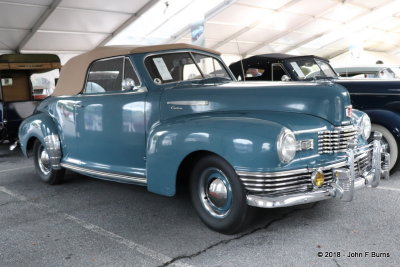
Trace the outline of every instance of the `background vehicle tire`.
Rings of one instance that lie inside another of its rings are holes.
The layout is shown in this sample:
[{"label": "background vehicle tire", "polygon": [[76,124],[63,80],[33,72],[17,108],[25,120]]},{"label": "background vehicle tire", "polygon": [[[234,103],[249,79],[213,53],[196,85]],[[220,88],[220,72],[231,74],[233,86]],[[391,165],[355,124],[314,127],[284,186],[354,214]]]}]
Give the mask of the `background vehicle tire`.
[{"label": "background vehicle tire", "polygon": [[382,144],[384,147],[384,151],[390,153],[390,171],[391,173],[395,171],[397,169],[399,161],[399,156],[398,158],[399,152],[398,145],[396,140],[389,130],[386,128],[380,125],[376,124],[372,124],[371,135],[371,141],[373,137],[373,133],[376,131],[382,133]]},{"label": "background vehicle tire", "polygon": [[44,146],[39,140],[36,140],[34,144],[33,150],[33,154],[35,169],[38,176],[45,182],[51,185],[59,184],[62,182],[65,171],[65,169],[63,168],[59,170],[55,170],[51,167],[48,154],[45,147]]},{"label": "background vehicle tire", "polygon": [[245,189],[231,165],[223,159],[215,155],[209,155],[199,160],[193,169],[190,179],[190,187],[192,203],[202,221],[210,228],[218,232],[225,234],[233,234],[240,231],[246,224],[250,218],[249,212],[252,207],[247,206]]}]

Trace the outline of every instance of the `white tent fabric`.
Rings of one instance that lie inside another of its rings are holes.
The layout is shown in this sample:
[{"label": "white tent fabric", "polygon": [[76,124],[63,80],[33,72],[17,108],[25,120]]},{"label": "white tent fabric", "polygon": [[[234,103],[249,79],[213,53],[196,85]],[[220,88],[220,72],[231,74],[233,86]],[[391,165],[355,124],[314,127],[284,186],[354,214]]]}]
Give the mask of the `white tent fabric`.
[{"label": "white tent fabric", "polygon": [[63,62],[72,56],[106,44],[117,44],[140,45],[183,42],[191,43],[190,27],[193,20],[203,17],[205,21],[205,46],[230,55],[248,55],[264,53],[314,54],[330,58],[348,51],[353,47],[359,47],[368,51],[383,52],[393,55],[400,54],[400,0],[217,0],[91,0],[12,0],[0,2],[0,53],[19,52],[47,52],[59,54]]}]

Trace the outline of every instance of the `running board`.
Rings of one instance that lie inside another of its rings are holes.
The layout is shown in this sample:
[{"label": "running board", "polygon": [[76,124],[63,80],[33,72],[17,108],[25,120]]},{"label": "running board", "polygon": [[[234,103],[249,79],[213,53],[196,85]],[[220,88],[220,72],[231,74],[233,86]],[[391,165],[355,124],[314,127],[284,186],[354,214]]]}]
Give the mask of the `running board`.
[{"label": "running board", "polygon": [[60,163],[63,168],[71,170],[79,173],[97,178],[114,181],[118,182],[135,184],[142,185],[147,185],[147,178],[145,177],[141,177],[125,175],[113,173],[98,171],[81,167],[80,167],[66,163]]}]

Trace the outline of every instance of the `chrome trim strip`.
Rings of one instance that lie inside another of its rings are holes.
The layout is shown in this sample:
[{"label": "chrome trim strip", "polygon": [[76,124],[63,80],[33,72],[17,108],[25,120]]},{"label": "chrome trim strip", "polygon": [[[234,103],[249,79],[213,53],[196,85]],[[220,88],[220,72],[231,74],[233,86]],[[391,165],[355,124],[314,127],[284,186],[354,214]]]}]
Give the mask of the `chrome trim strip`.
[{"label": "chrome trim strip", "polygon": [[198,106],[202,105],[204,106],[209,105],[209,101],[200,101],[194,100],[192,101],[168,101],[167,104],[170,105],[181,105]]},{"label": "chrome trim strip", "polygon": [[76,166],[66,163],[61,163],[61,166],[67,169],[82,173],[100,176],[105,178],[109,178],[118,179],[125,182],[129,182],[144,185],[148,184],[147,183],[147,178],[145,177],[138,177],[119,174],[97,171],[81,167]]},{"label": "chrome trim strip", "polygon": [[[241,179],[244,185],[251,187],[278,187],[295,184],[299,185],[302,184],[307,183],[310,181],[311,175],[306,175],[302,176],[298,176],[290,177],[290,180],[279,182],[281,181],[275,181],[275,179],[271,180],[259,179]],[[325,175],[324,173],[325,180],[329,180],[332,179],[332,174],[331,172]]]},{"label": "chrome trim strip", "polygon": [[131,90],[123,91],[110,91],[106,93],[82,93],[75,96],[80,97],[86,97],[91,96],[89,97],[100,96],[107,96],[124,95],[137,94],[142,93],[146,93],[148,92],[147,87],[139,87],[141,88]]},{"label": "chrome trim strip", "polygon": [[[266,178],[273,177],[278,177],[292,175],[300,174],[306,172],[310,172],[316,168],[307,169],[309,168],[301,168],[303,169],[298,169],[286,171],[276,172],[256,172],[236,171],[236,172],[239,176],[252,177]],[[329,165],[320,167],[317,168],[321,168],[323,170],[329,170],[329,169],[341,167],[346,165],[346,161],[343,161]]]},{"label": "chrome trim strip", "polygon": [[[247,179],[241,177],[253,177],[262,178],[277,177],[293,175],[304,173],[303,174],[306,172],[312,172],[314,169],[319,168],[323,171],[326,170],[330,170],[334,168],[339,168],[347,165],[346,159],[342,161],[337,163],[336,163],[324,166],[312,168],[305,168],[285,171],[277,172],[254,172],[240,171],[236,171],[237,175],[242,179]],[[363,151],[358,153],[356,151],[355,162],[356,162],[366,156],[367,151]],[[365,148],[370,147],[370,145],[366,145],[357,149],[358,150]]]},{"label": "chrome trim strip", "polygon": [[307,133],[313,133],[321,131],[327,130],[327,128],[325,125],[324,127],[312,129],[303,130],[293,131],[293,132],[295,135]]}]

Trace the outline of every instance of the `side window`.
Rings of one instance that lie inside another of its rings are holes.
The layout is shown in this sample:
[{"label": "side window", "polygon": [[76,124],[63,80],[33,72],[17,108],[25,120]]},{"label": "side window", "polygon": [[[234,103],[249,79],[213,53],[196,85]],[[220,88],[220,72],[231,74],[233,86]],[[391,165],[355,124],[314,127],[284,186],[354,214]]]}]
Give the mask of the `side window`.
[{"label": "side window", "polygon": [[123,57],[107,59],[97,61],[93,63],[90,67],[88,75],[85,89],[85,93],[100,93],[116,91],[121,91],[122,89],[123,62]]},{"label": "side window", "polygon": [[140,87],[140,81],[137,75],[129,58],[125,58],[124,69],[124,79],[129,78],[135,81],[135,87]]}]

